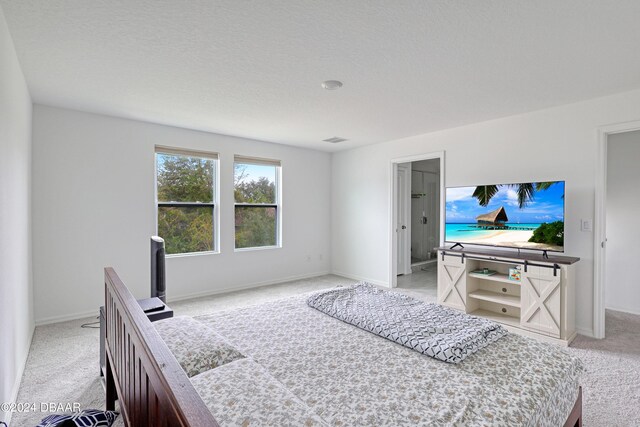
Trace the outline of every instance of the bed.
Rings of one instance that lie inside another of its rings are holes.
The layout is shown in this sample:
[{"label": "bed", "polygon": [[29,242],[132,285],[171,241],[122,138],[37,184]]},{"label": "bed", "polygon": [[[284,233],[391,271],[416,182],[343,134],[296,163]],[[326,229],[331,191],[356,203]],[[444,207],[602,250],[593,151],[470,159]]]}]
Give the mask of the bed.
[{"label": "bed", "polygon": [[114,270],[107,267],[105,274],[107,374],[107,409],[113,409],[117,398],[125,426],[192,426],[238,425],[245,418],[251,425],[272,424],[260,421],[260,414],[242,414],[242,408],[251,407],[269,408],[273,411],[289,406],[307,418],[306,425],[520,425],[525,426],[548,425],[581,426],[582,413],[579,363],[560,349],[512,333],[457,364],[448,364],[428,357],[328,316],[306,305],[306,296],[297,296],[257,306],[200,316],[196,320],[218,332],[247,357],[212,370],[205,379],[189,379]]}]

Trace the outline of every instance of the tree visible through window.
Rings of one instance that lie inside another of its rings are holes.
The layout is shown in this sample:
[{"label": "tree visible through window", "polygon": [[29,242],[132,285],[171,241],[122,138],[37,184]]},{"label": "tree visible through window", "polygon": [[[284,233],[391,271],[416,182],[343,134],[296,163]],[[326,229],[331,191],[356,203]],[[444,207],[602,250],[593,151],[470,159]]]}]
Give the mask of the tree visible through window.
[{"label": "tree visible through window", "polygon": [[278,231],[278,213],[279,205],[278,188],[280,164],[278,161],[260,160],[236,157],[234,165],[235,226],[235,248],[246,248],[279,246]]},{"label": "tree visible through window", "polygon": [[198,153],[192,155],[188,152],[158,149],[156,153],[158,226],[157,234],[165,240],[167,254],[191,253],[215,250],[214,240],[215,220],[215,173],[217,160],[216,155],[209,155]]}]

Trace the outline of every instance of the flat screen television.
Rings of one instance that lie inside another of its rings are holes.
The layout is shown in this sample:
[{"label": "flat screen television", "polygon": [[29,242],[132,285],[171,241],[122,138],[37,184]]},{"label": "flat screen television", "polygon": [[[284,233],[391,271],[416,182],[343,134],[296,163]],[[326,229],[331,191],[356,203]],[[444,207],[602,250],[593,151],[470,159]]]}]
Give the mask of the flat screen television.
[{"label": "flat screen television", "polygon": [[545,181],[540,182],[452,187],[446,188],[445,242],[547,251],[564,252],[564,203],[565,181]]}]

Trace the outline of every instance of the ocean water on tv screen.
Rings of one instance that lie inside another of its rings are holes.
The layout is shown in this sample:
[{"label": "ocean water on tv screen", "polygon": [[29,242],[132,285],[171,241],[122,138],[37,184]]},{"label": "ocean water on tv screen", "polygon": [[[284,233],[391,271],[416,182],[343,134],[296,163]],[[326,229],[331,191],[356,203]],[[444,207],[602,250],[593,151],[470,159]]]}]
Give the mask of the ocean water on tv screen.
[{"label": "ocean water on tv screen", "polygon": [[[448,241],[469,241],[472,239],[478,239],[489,236],[495,233],[495,231],[486,229],[478,228],[476,223],[472,224],[447,223],[445,232]],[[537,229],[542,223],[531,223],[519,224],[515,223],[511,224],[507,223],[506,225],[511,229]]]}]

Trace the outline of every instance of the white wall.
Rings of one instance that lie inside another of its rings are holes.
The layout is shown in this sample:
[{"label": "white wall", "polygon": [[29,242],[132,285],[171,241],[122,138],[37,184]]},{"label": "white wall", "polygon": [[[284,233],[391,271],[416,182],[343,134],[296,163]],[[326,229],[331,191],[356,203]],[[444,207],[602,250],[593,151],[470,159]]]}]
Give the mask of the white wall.
[{"label": "white wall", "polygon": [[[36,322],[42,323],[95,312],[103,302],[103,267],[112,265],[137,297],[147,297],[149,293],[149,237],[155,233],[154,165],[154,144],[216,152],[220,153],[221,197],[221,253],[171,258],[167,259],[167,292],[169,301],[181,297],[204,294],[327,273],[330,267],[330,154],[281,145],[37,105],[34,109],[33,145],[33,222],[34,242],[33,255]],[[233,154],[280,159],[282,163],[283,223],[282,248],[234,253]]]},{"label": "white wall", "polygon": [[633,268],[629,265],[640,258],[640,235],[636,226],[640,218],[640,170],[638,163],[640,159],[640,131],[612,135],[608,137],[606,229],[607,238],[605,296],[605,302],[606,308],[633,313],[640,314],[640,287],[632,274]]},{"label": "white wall", "polygon": [[592,219],[594,215],[595,172],[597,149],[597,126],[640,119],[640,90],[627,93],[422,135],[337,153],[332,156],[332,270],[355,278],[368,279],[375,283],[388,284],[390,272],[390,159],[444,150],[446,154],[445,175],[445,186],[459,186],[500,182],[521,182],[558,179],[566,179],[566,219],[565,254],[582,258],[577,267],[577,325],[581,333],[592,334],[594,233],[580,231],[580,218]]},{"label": "white wall", "polygon": [[[15,53],[12,40],[7,27],[2,9],[0,9],[0,402],[11,402],[15,400],[28,352],[34,327],[32,297],[31,262],[31,132],[32,104],[28,89]],[[8,422],[11,414],[0,412],[0,421]]]}]

